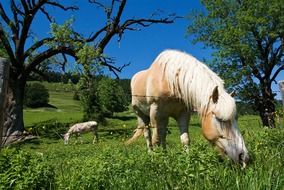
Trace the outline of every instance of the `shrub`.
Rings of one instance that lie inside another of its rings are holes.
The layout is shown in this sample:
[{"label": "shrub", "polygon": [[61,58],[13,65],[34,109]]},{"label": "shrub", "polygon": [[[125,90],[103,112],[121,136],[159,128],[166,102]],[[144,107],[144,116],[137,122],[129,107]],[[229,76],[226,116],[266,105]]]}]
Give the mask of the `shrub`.
[{"label": "shrub", "polygon": [[47,164],[47,163],[41,154],[33,154],[22,151],[20,151],[13,149],[2,149],[0,157],[0,189],[50,189],[55,181],[54,176],[54,168]]},{"label": "shrub", "polygon": [[45,86],[41,84],[36,82],[37,83],[32,83],[27,85],[26,87],[25,96],[24,102],[27,107],[33,107],[31,108],[40,107],[47,105],[49,100],[49,95],[48,91],[45,87]]}]

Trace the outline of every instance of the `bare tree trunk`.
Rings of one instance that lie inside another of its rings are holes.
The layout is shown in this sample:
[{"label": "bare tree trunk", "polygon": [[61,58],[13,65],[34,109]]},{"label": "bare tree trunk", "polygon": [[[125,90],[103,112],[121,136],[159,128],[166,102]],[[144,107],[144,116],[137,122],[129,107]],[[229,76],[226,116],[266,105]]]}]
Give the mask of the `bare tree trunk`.
[{"label": "bare tree trunk", "polygon": [[20,140],[24,137],[22,135],[24,130],[23,113],[23,105],[24,93],[25,85],[26,81],[20,77],[15,80],[10,77],[9,84],[7,100],[6,106],[4,112],[4,118],[5,118],[3,130],[3,136],[2,141],[4,146]]},{"label": "bare tree trunk", "polygon": [[274,95],[271,89],[268,85],[263,85],[262,83],[262,96],[259,100],[258,104],[258,108],[263,125],[270,128],[275,128],[275,104]]},{"label": "bare tree trunk", "polygon": [[0,58],[0,149],[2,146],[2,138],[3,134],[4,118],[4,107],[6,102],[7,90],[8,81],[9,75],[9,64],[6,59],[4,59]]}]

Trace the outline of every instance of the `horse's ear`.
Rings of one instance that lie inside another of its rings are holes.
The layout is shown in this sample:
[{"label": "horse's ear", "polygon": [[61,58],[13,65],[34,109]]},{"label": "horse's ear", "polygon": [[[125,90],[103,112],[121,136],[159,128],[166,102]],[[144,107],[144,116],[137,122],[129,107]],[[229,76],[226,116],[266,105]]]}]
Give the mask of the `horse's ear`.
[{"label": "horse's ear", "polygon": [[233,90],[230,94],[231,97],[234,97],[236,94],[235,90],[234,92]]},{"label": "horse's ear", "polygon": [[218,102],[219,94],[218,90],[218,86],[216,86],[213,90],[212,97],[213,103],[217,103]]}]

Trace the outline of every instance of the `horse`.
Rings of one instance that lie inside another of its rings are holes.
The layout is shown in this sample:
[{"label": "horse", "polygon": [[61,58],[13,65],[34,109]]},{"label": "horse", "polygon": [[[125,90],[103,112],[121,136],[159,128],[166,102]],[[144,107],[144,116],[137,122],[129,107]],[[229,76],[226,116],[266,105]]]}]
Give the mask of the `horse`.
[{"label": "horse", "polygon": [[[89,121],[87,122],[79,123],[72,125],[64,136],[64,144],[68,144],[69,139],[71,135],[76,135],[76,137],[77,137],[84,133],[93,132],[94,134],[93,145],[97,140],[98,142],[98,135],[97,131],[98,129],[98,125],[96,121]],[[82,139],[81,142],[82,144]]]},{"label": "horse", "polygon": [[[141,133],[142,128],[149,152],[153,151],[153,143],[166,148],[166,133],[169,117],[175,118],[180,131],[180,140],[187,152],[190,141],[188,133],[188,127],[191,113],[193,109],[197,111],[201,119],[202,131],[204,137],[235,162],[246,165],[249,160],[249,155],[242,136],[238,128],[237,121],[237,113],[235,100],[224,88],[224,84],[223,80],[203,63],[187,53],[177,50],[165,50],[159,54],[150,67],[135,74],[131,79],[132,107],[137,116],[138,129],[137,133]],[[150,126],[154,129],[152,138]]]}]

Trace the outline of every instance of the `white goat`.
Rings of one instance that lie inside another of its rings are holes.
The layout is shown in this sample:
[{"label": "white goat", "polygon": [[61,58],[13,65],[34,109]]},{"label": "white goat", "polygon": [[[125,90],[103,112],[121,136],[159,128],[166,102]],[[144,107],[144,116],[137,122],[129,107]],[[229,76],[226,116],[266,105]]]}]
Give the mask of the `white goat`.
[{"label": "white goat", "polygon": [[[93,132],[94,134],[94,136],[93,143],[98,141],[98,135],[97,131],[98,129],[98,125],[96,121],[87,121],[89,122],[78,123],[70,127],[68,131],[64,136],[64,144],[68,144],[68,143],[70,136],[74,134],[76,137],[77,139],[83,133]],[[81,142],[82,144],[82,139]]]}]

